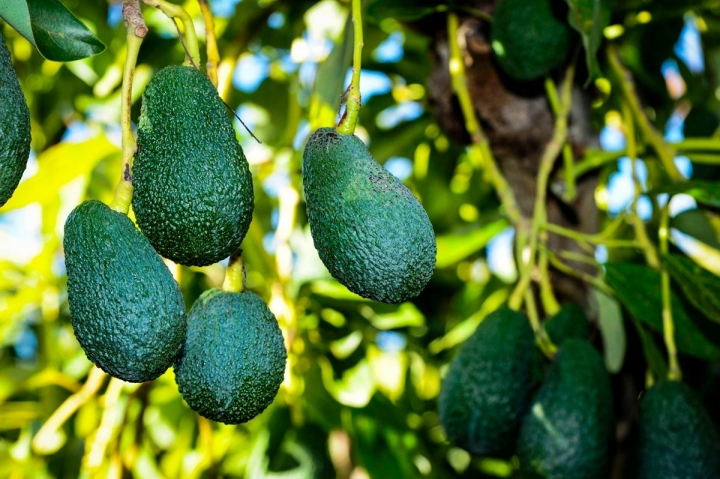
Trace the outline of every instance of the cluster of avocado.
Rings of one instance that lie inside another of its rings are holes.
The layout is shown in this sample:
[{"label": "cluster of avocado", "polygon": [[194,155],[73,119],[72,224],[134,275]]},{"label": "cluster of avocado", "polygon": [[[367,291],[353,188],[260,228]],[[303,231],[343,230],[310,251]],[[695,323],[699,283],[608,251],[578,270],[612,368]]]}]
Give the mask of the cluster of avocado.
[{"label": "cluster of avocado", "polygon": [[184,265],[206,265],[219,261],[238,249],[249,227],[253,209],[253,189],[248,164],[222,102],[210,81],[197,68],[173,65],[156,73],[144,93],[138,132],[138,149],[132,171],[134,188],[132,203],[140,231],[127,216],[98,201],[86,201],[75,208],[66,221],[64,242],[71,321],[77,338],[89,359],[112,376],[135,383],[156,379],[172,365],[180,392],[191,408],[209,419],[230,424],[244,423],[259,414],[274,400],[284,375],[287,354],[278,322],[261,298],[250,291],[230,292],[213,289],[201,295],[186,316],[182,293],[161,256]]},{"label": "cluster of avocado", "polygon": [[[601,357],[588,341],[590,334],[589,321],[580,307],[570,304],[542,324],[551,339],[559,348],[546,372],[535,343],[535,337],[527,319],[519,312],[504,308],[487,316],[472,335],[459,349],[442,383],[439,404],[440,421],[450,442],[476,455],[506,458],[514,454],[518,457],[520,477],[555,479],[603,479],[609,476],[615,424],[610,380]],[[641,397],[637,446],[626,470],[626,477],[649,479],[681,479],[720,478],[720,441],[707,412],[693,392],[685,384],[662,379]]]},{"label": "cluster of avocado", "polygon": [[31,129],[29,109],[11,61],[10,53],[0,32],[0,208],[8,201],[17,187],[25,170],[30,153]]},{"label": "cluster of avocado", "polygon": [[320,128],[309,137],[303,156],[303,180],[308,220],[314,244],[322,261],[334,277],[351,291],[363,297],[386,303],[399,303],[418,295],[428,283],[434,270],[436,255],[436,242],[432,225],[424,208],[407,187],[374,160],[364,143],[355,135],[341,133],[333,128]]}]

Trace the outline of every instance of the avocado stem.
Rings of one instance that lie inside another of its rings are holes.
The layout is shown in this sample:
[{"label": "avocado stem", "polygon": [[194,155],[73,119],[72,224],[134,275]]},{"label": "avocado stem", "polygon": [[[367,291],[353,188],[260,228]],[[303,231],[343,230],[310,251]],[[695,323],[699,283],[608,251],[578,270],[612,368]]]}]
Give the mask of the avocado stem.
[{"label": "avocado stem", "polygon": [[192,66],[199,68],[200,64],[200,59],[198,42],[193,22],[191,17],[183,7],[168,2],[164,0],[142,0],[144,4],[159,9],[167,16],[172,19],[177,29],[177,24],[174,19],[179,19],[185,28],[184,37],[179,33],[179,37],[182,44],[186,51],[186,59],[183,65]]},{"label": "avocado stem", "polygon": [[[668,354],[668,379],[681,381],[682,375],[677,356],[677,351],[674,334],[674,324],[672,312],[672,300],[669,274],[664,264],[661,269],[662,318],[663,326],[663,336]],[[660,252],[663,256],[667,255],[669,251],[669,201],[661,208],[660,215],[660,223],[658,233]]]},{"label": "avocado stem", "polygon": [[337,128],[338,132],[343,134],[350,135],[354,133],[361,104],[360,83],[361,66],[363,42],[362,7],[362,0],[352,0],[352,15],[354,35],[353,68],[351,82],[347,90],[345,114]]},{"label": "avocado stem", "polygon": [[672,181],[680,181],[684,178],[675,165],[674,161],[675,151],[673,147],[665,141],[662,135],[651,123],[647,116],[644,112],[638,96],[632,76],[622,64],[619,55],[616,45],[610,44],[607,49],[608,64],[611,71],[618,81],[621,93],[625,100],[625,104],[629,106],[645,140],[655,149],[658,158]]},{"label": "avocado stem", "polygon": [[205,26],[205,32],[207,59],[206,66],[207,74],[213,85],[217,88],[218,86],[218,72],[217,70],[220,59],[214,28],[214,20],[207,0],[198,0]]},{"label": "avocado stem", "polygon": [[122,175],[110,208],[127,215],[132,198],[133,190],[131,175],[132,160],[136,151],[136,143],[133,137],[131,116],[132,98],[132,86],[134,73],[138,55],[143,38],[147,32],[137,1],[129,0],[123,3],[123,15],[125,16],[127,52],[123,75],[121,102],[122,165]]},{"label": "avocado stem", "polygon": [[241,292],[245,290],[246,284],[246,271],[244,262],[242,256],[242,249],[239,249],[231,255],[229,261],[222,290],[229,292]]}]

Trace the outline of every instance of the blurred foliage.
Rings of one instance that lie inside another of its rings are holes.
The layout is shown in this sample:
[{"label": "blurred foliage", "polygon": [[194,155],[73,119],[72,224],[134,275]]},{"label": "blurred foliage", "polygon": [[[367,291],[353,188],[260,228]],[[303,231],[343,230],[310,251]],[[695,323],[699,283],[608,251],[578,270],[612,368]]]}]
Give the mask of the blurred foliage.
[{"label": "blurred foliage", "polygon": [[[282,326],[289,352],[288,375],[273,405],[259,417],[239,427],[216,424],[197,416],[180,398],[171,370],[153,383],[129,384],[97,374],[76,341],[70,326],[62,248],[62,228],[68,212],[85,198],[110,202],[120,175],[119,121],[125,30],[118,12],[119,2],[62,1],[107,48],[102,54],[64,64],[47,59],[9,25],[1,25],[32,114],[33,153],[26,178],[0,214],[0,477],[269,477],[500,477],[512,474],[512,463],[475,458],[448,443],[438,422],[436,404],[441,378],[458,344],[468,337],[485,316],[506,302],[515,278],[488,268],[488,243],[509,227],[492,189],[463,146],[449,141],[433,118],[426,91],[432,66],[428,53],[432,38],[401,22],[439,14],[450,7],[433,2],[368,2],[363,66],[382,85],[362,106],[358,132],[380,163],[410,170],[405,182],[422,201],[434,225],[438,241],[437,271],[426,290],[415,301],[388,306],[357,297],[331,278],[315,252],[304,215],[300,171],[302,148],[311,129],[334,124],[350,59],[348,1],[243,0],[215,23],[221,57],[219,91],[263,143],[256,143],[236,121],[238,136],[251,163],[256,193],[255,218],[243,245],[249,288],[264,297]],[[605,59],[603,45],[612,40],[635,80],[648,116],[660,131],[677,110],[699,116],[688,135],[702,141],[676,148],[694,162],[694,183],[670,187],[651,149],[641,150],[653,212],[647,231],[657,231],[659,195],[690,193],[702,206],[672,217],[671,228],[688,236],[667,259],[675,284],[673,303],[681,360],[696,367],[686,375],[711,400],[720,394],[717,384],[720,337],[702,312],[718,323],[717,278],[720,253],[718,205],[720,144],[717,133],[720,54],[720,11],[712,2],[627,0],[615,2],[603,42],[593,28],[585,30],[585,44],[599,55],[587,60],[595,78],[588,88],[595,98],[589,114],[598,131],[606,124],[617,126],[623,102]],[[606,279],[599,264],[594,304],[609,369],[648,367],[659,377],[667,370],[661,336],[659,273],[643,265],[639,249],[610,249]],[[184,55],[173,24],[157,10],[144,8],[149,31],[141,49],[133,92],[133,119],[138,119],[141,93],[154,72],[167,65],[181,63]],[[600,180],[596,196],[604,228],[614,220],[606,202],[609,178],[618,173],[618,154],[589,149],[581,160]],[[205,289],[222,286],[223,265],[174,269],[189,306]],[[686,22],[694,22],[702,34],[705,71],[693,73],[677,55],[675,45]],[[661,67],[667,59],[675,60],[684,91],[671,95]],[[183,2],[195,21],[203,49],[202,18],[197,0]],[[625,222],[613,232],[612,240],[633,239],[633,231]],[[390,61],[377,53],[390,43],[403,51]],[[630,314],[624,320],[607,284]],[[702,290],[686,287],[692,276],[702,279]],[[586,22],[586,1],[572,22]],[[507,254],[505,271],[515,268]],[[642,346],[642,356],[626,344]],[[240,81],[258,76],[257,85]]]}]

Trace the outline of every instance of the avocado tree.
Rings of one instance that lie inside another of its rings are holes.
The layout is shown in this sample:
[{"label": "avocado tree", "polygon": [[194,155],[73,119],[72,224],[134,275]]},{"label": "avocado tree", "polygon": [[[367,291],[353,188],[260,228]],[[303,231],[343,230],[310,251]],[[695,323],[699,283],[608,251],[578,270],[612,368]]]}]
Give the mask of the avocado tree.
[{"label": "avocado tree", "polygon": [[4,0],[0,10],[0,248],[0,475],[11,477],[549,477],[720,477],[717,399],[720,394],[720,225],[720,122],[717,79],[720,15],[716,2],[688,0],[257,0]]}]

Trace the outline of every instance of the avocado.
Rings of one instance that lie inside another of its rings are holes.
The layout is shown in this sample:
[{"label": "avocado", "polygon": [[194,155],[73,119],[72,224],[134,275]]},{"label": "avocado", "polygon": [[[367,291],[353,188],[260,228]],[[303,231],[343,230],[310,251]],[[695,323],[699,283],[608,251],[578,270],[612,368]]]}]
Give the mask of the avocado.
[{"label": "avocado", "polygon": [[8,201],[17,187],[26,167],[30,152],[31,132],[30,115],[27,103],[22,91],[15,71],[12,64],[9,50],[5,44],[2,34],[0,32],[0,208]]},{"label": "avocado", "polygon": [[559,346],[567,339],[574,338],[588,340],[591,335],[590,323],[584,311],[579,305],[573,303],[569,303],[562,306],[561,310],[543,322],[543,326],[551,340],[555,344]]},{"label": "avocado", "polygon": [[142,382],[154,379],[164,373],[174,362],[185,338],[186,326],[184,301],[178,286],[167,267],[149,243],[126,215],[112,210],[100,201],[90,200],[78,205],[68,217],[65,226],[64,244],[71,322],[76,336],[87,357],[100,368],[113,376],[129,382]]},{"label": "avocado", "polygon": [[433,273],[436,254],[435,236],[428,215],[409,189],[374,160],[364,143],[354,135],[344,135],[332,128],[320,128],[311,135],[304,150],[302,169],[308,221],[315,247],[321,259],[332,275],[351,291],[363,297],[387,303],[399,303],[418,295],[425,287]]},{"label": "avocado", "polygon": [[208,419],[229,424],[240,424],[250,420],[262,412],[274,399],[283,380],[287,356],[281,331],[275,317],[260,297],[251,291],[229,292],[212,289],[203,293],[196,301],[189,312],[187,338],[175,365],[176,380],[181,394],[191,408]]},{"label": "avocado", "polygon": [[440,421],[450,442],[476,455],[505,456],[514,445],[519,424],[528,402],[534,348],[534,335],[527,319],[520,313],[506,308],[502,308],[488,315],[480,324],[471,337],[464,342],[452,362],[442,383],[439,399],[439,411]]},{"label": "avocado", "polygon": [[214,263],[227,257],[238,248],[248,230],[253,210],[253,186],[248,164],[224,105],[209,79],[196,68],[185,66],[171,66],[161,69],[151,80],[144,93],[138,128],[137,150],[132,171],[134,190],[132,204],[139,227],[162,256],[184,265],[201,266]]},{"label": "avocado", "polygon": [[571,28],[563,19],[567,18],[567,7],[562,0],[499,0],[494,11],[491,35],[491,44],[500,67],[512,78],[523,81],[530,81],[544,76],[565,60],[571,47]]},{"label": "avocado", "polygon": [[720,479],[720,440],[709,415],[698,397],[687,385],[676,381],[662,380],[653,385],[641,398],[639,416],[639,449],[637,457],[637,472],[631,476],[641,479]]},{"label": "avocado", "polygon": [[610,452],[614,431],[614,416],[610,380],[601,357],[589,343],[580,339],[570,338],[562,344],[549,370],[545,380],[532,402],[529,410],[523,420],[517,450],[521,471],[531,476],[551,479],[581,479],[608,478],[610,462]]}]

